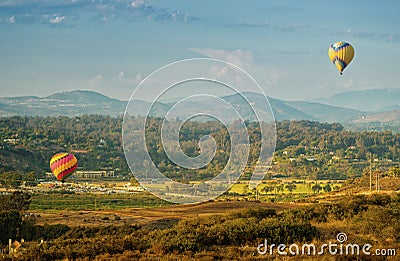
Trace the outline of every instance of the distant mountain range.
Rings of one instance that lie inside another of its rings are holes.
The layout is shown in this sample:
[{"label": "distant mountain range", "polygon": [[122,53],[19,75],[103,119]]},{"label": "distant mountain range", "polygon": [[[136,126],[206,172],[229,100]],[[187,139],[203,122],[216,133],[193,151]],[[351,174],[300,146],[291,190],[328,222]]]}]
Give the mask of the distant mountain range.
[{"label": "distant mountain range", "polygon": [[328,98],[316,99],[315,102],[319,102],[325,104],[368,112],[380,112],[392,110],[400,109],[400,89],[372,89],[368,90],[351,91],[340,93],[335,95]]},{"label": "distant mountain range", "polygon": [[[309,101],[286,101],[268,97],[270,104],[276,120],[311,120],[325,122],[356,123],[377,122],[400,122],[400,89],[374,89],[372,90],[354,91],[338,94],[328,98]],[[26,96],[20,97],[0,98],[0,115],[5,116],[23,115],[36,116],[76,116],[86,114],[101,114],[113,116],[123,115],[128,101],[114,99],[93,91],[78,91],[74,91],[57,93],[46,97]],[[188,101],[180,107],[179,112],[183,117],[197,111],[198,109],[207,107],[211,111],[218,110],[223,113],[228,108],[216,104],[211,100],[206,99],[201,101]],[[249,108],[240,95],[235,95],[220,97],[233,105],[243,115],[250,115]],[[171,102],[157,102],[152,111],[152,116],[164,115],[175,104]],[[137,115],[147,115],[143,108],[150,103],[137,100],[131,110]],[[258,99],[265,99],[260,93],[246,93],[246,96],[255,107],[259,104]],[[269,108],[256,107],[262,112],[269,113]]]},{"label": "distant mountain range", "polygon": [[85,114],[98,114],[113,115],[113,116],[122,114],[125,110],[126,102],[110,98],[104,95],[90,91],[73,91],[57,93],[46,97],[27,96],[7,98],[0,98],[0,114],[4,116],[22,115],[37,116],[73,116]]}]

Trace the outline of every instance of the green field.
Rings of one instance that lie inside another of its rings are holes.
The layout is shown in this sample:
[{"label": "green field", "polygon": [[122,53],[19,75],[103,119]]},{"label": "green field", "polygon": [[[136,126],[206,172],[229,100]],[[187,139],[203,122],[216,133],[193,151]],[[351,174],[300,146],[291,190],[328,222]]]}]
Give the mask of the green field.
[{"label": "green field", "polygon": [[[162,206],[173,204],[162,200],[146,192],[142,192],[135,194],[99,194],[95,193],[75,194],[50,193],[48,194],[38,193],[32,194],[32,202],[30,206],[30,210],[73,210],[77,211],[82,210],[115,210],[127,208],[142,208]],[[285,202],[304,198],[319,193],[324,193],[323,187],[329,183],[333,190],[338,189],[343,184],[339,181],[317,181],[321,189],[318,191],[313,191],[312,187],[316,185],[316,181],[309,181],[290,179],[282,179],[280,180],[274,180],[264,181],[257,187],[258,195],[258,199],[262,201],[280,201]],[[246,198],[250,200],[255,199],[256,192],[248,187],[248,181],[241,181],[238,183],[234,184],[230,190],[226,193],[221,198],[234,200],[240,198]],[[295,184],[295,188],[290,191],[287,187],[288,184]],[[270,191],[265,191],[266,186],[270,188]]]},{"label": "green field", "polygon": [[[282,179],[278,180],[263,181],[257,188],[259,195],[259,200],[267,200],[271,198],[276,198],[277,196],[279,200],[287,201],[285,200],[300,198],[325,192],[323,188],[328,184],[330,185],[332,191],[336,190],[342,186],[343,182],[341,181],[329,181],[327,180],[311,181],[291,179]],[[241,182],[233,185],[229,192],[237,196],[242,196],[249,197],[255,196],[255,190],[250,189],[247,182]],[[294,187],[291,192],[287,186],[289,184],[294,184]],[[313,188],[317,183],[320,187],[320,190],[313,190]],[[269,187],[271,190],[264,190]]]},{"label": "green field", "polygon": [[148,193],[128,194],[92,194],[88,193],[84,194],[43,194],[39,193],[32,195],[32,201],[30,205],[30,210],[76,210],[74,211],[83,210],[103,210],[107,209],[112,210],[128,208],[143,208],[167,205],[171,204],[160,199]]}]

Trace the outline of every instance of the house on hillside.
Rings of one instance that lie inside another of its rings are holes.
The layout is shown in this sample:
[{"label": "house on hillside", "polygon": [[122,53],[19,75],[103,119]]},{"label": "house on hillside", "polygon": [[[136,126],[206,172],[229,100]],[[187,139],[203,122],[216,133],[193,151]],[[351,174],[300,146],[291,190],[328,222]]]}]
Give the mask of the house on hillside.
[{"label": "house on hillside", "polygon": [[28,242],[25,242],[24,239],[21,239],[21,242],[20,242],[16,240],[13,243],[11,239],[9,241],[9,254],[12,255],[17,255],[25,251],[30,247],[32,243]]},{"label": "house on hillside", "polygon": [[306,159],[307,161],[312,162],[316,161],[316,157],[314,156],[307,156]]}]

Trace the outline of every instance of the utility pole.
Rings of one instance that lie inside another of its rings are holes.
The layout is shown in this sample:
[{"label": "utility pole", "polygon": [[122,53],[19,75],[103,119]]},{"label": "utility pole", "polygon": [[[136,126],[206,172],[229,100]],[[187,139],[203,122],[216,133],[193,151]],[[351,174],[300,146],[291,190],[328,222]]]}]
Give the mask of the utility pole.
[{"label": "utility pole", "polygon": [[380,172],[378,171],[376,171],[376,190],[378,194],[380,190],[379,182],[379,178]]},{"label": "utility pole", "polygon": [[381,173],[377,172],[377,190],[379,194],[380,189],[379,182],[379,174]]},{"label": "utility pole", "polygon": [[370,191],[372,191],[372,154],[370,151],[370,167],[369,165],[370,169],[369,167],[370,181]]},{"label": "utility pole", "polygon": [[376,174],[376,191],[378,191],[378,181],[379,183],[378,178],[378,172],[376,171],[375,170]]}]

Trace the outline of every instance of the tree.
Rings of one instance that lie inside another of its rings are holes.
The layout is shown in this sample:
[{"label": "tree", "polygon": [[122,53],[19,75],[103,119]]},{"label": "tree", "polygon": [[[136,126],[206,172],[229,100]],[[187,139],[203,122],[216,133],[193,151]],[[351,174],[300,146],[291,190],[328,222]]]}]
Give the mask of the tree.
[{"label": "tree", "polygon": [[265,186],[261,191],[265,192],[267,194],[270,192],[274,191],[274,187],[272,186]]},{"label": "tree", "polygon": [[297,187],[294,183],[290,183],[285,186],[286,188],[287,189],[288,189],[290,193],[293,193],[291,192],[297,188]]},{"label": "tree", "polygon": [[389,176],[396,177],[400,177],[400,167],[396,166],[389,169]]},{"label": "tree", "polygon": [[323,188],[324,192],[331,192],[332,190],[332,189],[329,183],[327,183]]},{"label": "tree", "polygon": [[21,192],[22,191],[15,191],[17,192],[13,192],[13,194],[9,195],[1,195],[0,198],[0,210],[8,211],[9,210],[23,211],[28,209],[31,201],[31,197],[29,194]]},{"label": "tree", "polygon": [[22,218],[20,213],[16,210],[1,210],[0,213],[0,244],[4,244],[3,245],[7,244],[9,239],[16,239],[18,231],[21,226],[22,222]]},{"label": "tree", "polygon": [[22,217],[21,212],[29,208],[30,200],[30,195],[19,191],[17,191],[10,195],[0,195],[0,243],[5,244],[8,242],[8,239],[14,239],[18,236],[18,232],[21,228],[22,224]]},{"label": "tree", "polygon": [[284,189],[284,185],[282,184],[278,185],[276,188],[278,193],[280,190],[283,194]]},{"label": "tree", "polygon": [[247,184],[243,186],[243,194],[246,195],[248,194],[249,186],[248,184]]},{"label": "tree", "polygon": [[21,185],[22,179],[22,175],[20,172],[16,171],[11,171],[7,172],[0,174],[0,184],[3,184],[10,187],[16,188]]},{"label": "tree", "polygon": [[35,173],[33,172],[30,172],[26,173],[25,178],[24,176],[24,181],[35,181]]},{"label": "tree", "polygon": [[322,188],[319,184],[315,184],[317,185],[312,186],[312,191],[313,189],[314,194],[319,193],[320,190],[322,190]]}]

